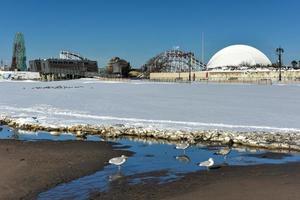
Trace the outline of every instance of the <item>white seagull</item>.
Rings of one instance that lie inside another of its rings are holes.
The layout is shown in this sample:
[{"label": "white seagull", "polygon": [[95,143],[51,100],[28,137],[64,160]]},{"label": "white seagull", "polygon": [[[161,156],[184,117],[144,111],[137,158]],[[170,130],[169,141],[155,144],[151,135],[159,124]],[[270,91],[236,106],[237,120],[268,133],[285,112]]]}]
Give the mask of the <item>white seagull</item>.
[{"label": "white seagull", "polygon": [[189,146],[189,143],[180,143],[178,144],[177,144],[175,148],[177,149],[184,150],[184,154],[185,152],[185,148],[186,150]]},{"label": "white seagull", "polygon": [[210,158],[206,161],[204,161],[198,164],[200,165],[198,166],[207,167],[207,169],[208,169],[214,165],[214,161],[213,158]]},{"label": "white seagull", "polygon": [[118,166],[120,170],[120,166],[125,163],[128,157],[124,155],[121,155],[123,156],[112,158],[108,161],[110,162],[108,163]]}]

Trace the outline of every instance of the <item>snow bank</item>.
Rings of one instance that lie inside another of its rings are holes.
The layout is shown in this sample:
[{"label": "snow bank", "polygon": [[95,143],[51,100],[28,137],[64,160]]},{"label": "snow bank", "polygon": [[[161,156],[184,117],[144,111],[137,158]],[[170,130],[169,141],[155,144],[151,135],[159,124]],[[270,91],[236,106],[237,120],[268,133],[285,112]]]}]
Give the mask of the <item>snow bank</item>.
[{"label": "snow bank", "polygon": [[32,72],[14,71],[0,71],[0,80],[39,80],[41,78],[39,73],[37,72]]}]

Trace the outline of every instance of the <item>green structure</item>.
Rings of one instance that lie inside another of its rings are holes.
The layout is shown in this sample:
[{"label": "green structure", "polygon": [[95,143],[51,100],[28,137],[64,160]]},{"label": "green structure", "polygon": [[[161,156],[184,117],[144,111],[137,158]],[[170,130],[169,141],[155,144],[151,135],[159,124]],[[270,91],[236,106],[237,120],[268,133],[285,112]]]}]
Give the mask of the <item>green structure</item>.
[{"label": "green structure", "polygon": [[22,33],[18,32],[15,37],[13,45],[13,54],[11,68],[12,71],[18,70],[19,71],[27,71],[26,60],[26,53],[25,42],[24,37]]}]

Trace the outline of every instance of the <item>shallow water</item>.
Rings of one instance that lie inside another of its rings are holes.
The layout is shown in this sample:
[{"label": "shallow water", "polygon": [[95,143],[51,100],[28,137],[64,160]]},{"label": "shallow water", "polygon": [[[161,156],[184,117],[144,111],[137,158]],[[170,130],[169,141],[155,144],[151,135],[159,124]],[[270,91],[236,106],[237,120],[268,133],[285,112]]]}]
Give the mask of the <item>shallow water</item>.
[{"label": "shallow water", "polygon": [[[135,141],[123,138],[112,141],[117,142],[116,147],[121,148],[125,148],[136,153],[126,161],[119,171],[117,167],[110,165],[106,166],[103,170],[97,172],[89,176],[83,177],[68,183],[61,184],[56,187],[42,193],[37,197],[40,199],[87,199],[92,192],[98,191],[108,191],[111,183],[123,177],[127,176],[137,175],[136,177],[128,179],[129,184],[136,184],[147,181],[154,180],[163,183],[178,179],[187,173],[194,172],[208,169],[200,167],[196,163],[206,160],[211,157],[214,158],[217,165],[246,165],[265,164],[269,163],[274,164],[297,161],[300,161],[300,154],[296,153],[284,154],[276,157],[261,156],[267,151],[242,148],[233,148],[229,156],[225,159],[221,156],[214,155],[215,151],[221,147],[216,146],[214,147],[208,147],[203,145],[191,146],[185,151],[175,149],[175,145],[171,144],[165,144],[153,141],[149,142],[145,141]],[[54,136],[45,132],[40,132],[36,133],[15,131],[3,126],[0,132],[0,139],[8,139],[13,138],[21,140],[74,140],[77,138],[70,134],[63,134],[59,136]],[[166,171],[167,173],[159,177],[151,175],[138,177],[138,175],[153,172]],[[101,138],[94,136],[89,136],[86,140],[101,141]]]},{"label": "shallow water", "polygon": [[[59,136],[56,136],[51,134],[47,132],[34,132],[18,130],[12,129],[6,126],[0,126],[0,139],[13,139],[30,141],[47,140],[59,141],[74,140],[80,139],[73,135],[74,134],[68,133],[64,133]],[[99,141],[103,140],[99,137],[95,136],[89,136],[88,135],[87,140],[92,141]]]}]

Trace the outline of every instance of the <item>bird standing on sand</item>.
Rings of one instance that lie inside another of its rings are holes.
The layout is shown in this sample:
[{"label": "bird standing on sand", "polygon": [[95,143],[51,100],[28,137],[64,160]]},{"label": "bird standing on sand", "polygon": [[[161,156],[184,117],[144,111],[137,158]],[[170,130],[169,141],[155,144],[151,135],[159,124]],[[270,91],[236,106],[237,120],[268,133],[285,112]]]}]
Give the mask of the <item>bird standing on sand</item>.
[{"label": "bird standing on sand", "polygon": [[200,165],[198,166],[207,167],[207,169],[208,169],[214,165],[214,161],[213,158],[210,158],[206,161],[204,161],[198,164]]},{"label": "bird standing on sand", "polygon": [[121,155],[123,156],[112,158],[108,161],[110,162],[108,163],[118,166],[118,167],[120,171],[120,166],[125,163],[128,157],[124,155]]},{"label": "bird standing on sand", "polygon": [[184,150],[184,155],[185,153],[185,148],[186,150],[189,146],[189,144],[187,143],[181,143],[177,144],[175,148],[177,149]]},{"label": "bird standing on sand", "polygon": [[220,155],[224,156],[224,159],[226,159],[227,155],[231,152],[231,148],[229,147],[226,147],[222,148],[214,153],[216,155]]}]

